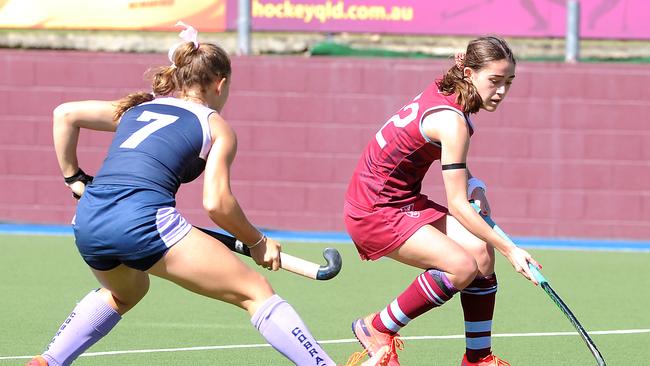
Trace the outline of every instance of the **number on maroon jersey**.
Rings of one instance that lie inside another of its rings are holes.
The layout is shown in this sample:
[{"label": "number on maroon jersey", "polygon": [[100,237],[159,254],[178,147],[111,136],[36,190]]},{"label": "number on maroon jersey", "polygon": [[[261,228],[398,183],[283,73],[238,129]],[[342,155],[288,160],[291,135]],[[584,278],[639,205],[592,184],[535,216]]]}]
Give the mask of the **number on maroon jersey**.
[{"label": "number on maroon jersey", "polygon": [[[419,107],[418,99],[420,98],[422,94],[420,94],[414,98],[413,102],[409,104],[404,107],[396,114],[391,117],[382,127],[376,134],[375,137],[377,142],[382,150],[386,145],[387,143],[382,133],[382,132],[388,125],[392,123],[395,127],[402,128],[406,126],[417,118]],[[403,117],[399,116],[401,111],[408,111],[407,115]]]}]

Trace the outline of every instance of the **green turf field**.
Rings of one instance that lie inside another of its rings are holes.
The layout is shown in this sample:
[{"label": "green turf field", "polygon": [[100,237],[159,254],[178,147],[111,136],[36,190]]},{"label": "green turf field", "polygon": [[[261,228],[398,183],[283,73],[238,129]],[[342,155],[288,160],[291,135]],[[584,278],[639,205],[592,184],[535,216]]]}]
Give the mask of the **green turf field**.
[{"label": "green turf field", "polygon": [[[252,326],[245,312],[228,305],[192,294],[162,280],[153,279],[149,294],[110,334],[78,360],[74,365],[128,365],[151,364],[178,365],[289,365],[287,361],[268,346]],[[544,274],[591,335],[610,366],[644,365],[648,363],[644,350],[650,346],[650,253],[642,253],[530,250],[544,266]],[[2,310],[0,325],[0,365],[22,365],[29,355],[40,353],[77,301],[97,284],[76,251],[72,236],[0,236],[0,303]],[[334,280],[318,282],[284,272],[270,273],[264,269],[278,293],[293,304],[323,346],[339,363],[344,364],[349,354],[360,349],[350,331],[350,323],[356,317],[381,308],[414,279],[419,272],[386,260],[373,263],[360,261],[352,245],[336,244],[344,259],[343,271]],[[508,263],[500,257],[497,266],[499,288],[493,334],[493,350],[514,365],[595,365],[595,361],[568,321],[540,288],[536,288],[513,271]],[[400,355],[403,366],[458,365],[464,351],[462,312],[457,295],[451,302],[418,318],[401,332],[405,340],[405,348]],[[284,243],[284,250],[292,254],[321,262],[320,252],[329,244]],[[620,334],[620,330],[645,330],[634,334]]]}]

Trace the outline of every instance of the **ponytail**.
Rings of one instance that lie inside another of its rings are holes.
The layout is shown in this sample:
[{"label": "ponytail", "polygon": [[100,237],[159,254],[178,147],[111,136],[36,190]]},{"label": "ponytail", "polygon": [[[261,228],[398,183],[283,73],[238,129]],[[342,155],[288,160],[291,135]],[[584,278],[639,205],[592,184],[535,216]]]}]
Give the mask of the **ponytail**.
[{"label": "ponytail", "polygon": [[203,43],[197,46],[192,42],[186,42],[174,48],[171,54],[172,64],[167,66],[158,67],[147,72],[152,80],[152,93],[141,92],[130,94],[120,100],[114,117],[118,120],[128,109],[145,102],[152,101],[155,97],[181,95],[187,90],[199,86],[203,92],[210,83],[220,78],[231,77],[231,66],[229,56],[223,49],[216,45],[208,43]]},{"label": "ponytail", "polygon": [[114,117],[116,121],[129,109],[137,105],[154,100],[156,96],[166,96],[171,94],[174,92],[175,88],[174,76],[175,66],[164,66],[153,70],[152,92],[137,92],[128,95],[119,100]]},{"label": "ponytail", "polygon": [[151,93],[141,92],[137,92],[128,95],[119,100],[116,111],[115,110],[114,118],[117,122],[126,111],[134,106],[150,101],[154,100],[154,95]]},{"label": "ponytail", "polygon": [[456,66],[452,66],[441,79],[436,81],[439,91],[444,95],[450,95],[457,94],[456,103],[460,105],[463,112],[469,114],[478,112],[482,105],[482,100],[476,88],[471,81],[464,76],[463,71]]}]

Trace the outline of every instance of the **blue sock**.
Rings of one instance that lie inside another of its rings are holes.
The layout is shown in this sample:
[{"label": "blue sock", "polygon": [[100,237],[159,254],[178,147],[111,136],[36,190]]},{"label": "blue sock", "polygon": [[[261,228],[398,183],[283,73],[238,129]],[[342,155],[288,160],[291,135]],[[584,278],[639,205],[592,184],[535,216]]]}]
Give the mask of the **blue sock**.
[{"label": "blue sock", "polygon": [[117,323],[122,318],[116,311],[102,300],[96,290],[94,290],[84,297],[77,305],[56,333],[51,342],[42,356],[47,360],[50,366],[65,366],[69,365],[81,354],[108,333]]}]

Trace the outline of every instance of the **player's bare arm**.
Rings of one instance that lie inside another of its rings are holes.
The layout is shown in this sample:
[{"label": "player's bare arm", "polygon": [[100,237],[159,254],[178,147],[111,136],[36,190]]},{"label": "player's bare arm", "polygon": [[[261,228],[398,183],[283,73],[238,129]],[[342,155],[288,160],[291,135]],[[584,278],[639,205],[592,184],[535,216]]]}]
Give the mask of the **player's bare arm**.
[{"label": "player's bare arm", "polygon": [[222,228],[232,234],[246,245],[251,248],[251,255],[257,264],[277,271],[280,267],[279,253],[281,248],[279,243],[265,236],[251,224],[245,215],[232,192],[230,182],[230,169],[236,155],[237,141],[235,133],[229,125],[217,114],[213,113],[210,118],[210,124],[213,143],[207,159],[204,175],[203,198],[203,205],[212,220]]},{"label": "player's bare arm", "polygon": [[[58,162],[62,173],[64,177],[72,177],[79,172],[79,166],[76,152],[80,129],[85,128],[93,130],[115,132],[118,123],[114,118],[116,103],[112,101],[100,101],[92,100],[90,101],[81,101],[64,103],[55,108],[53,112],[53,136],[55,149]],[[76,197],[80,196],[83,192],[85,188],[85,183],[81,181],[77,181],[68,185]]]},{"label": "player's bare arm", "polygon": [[[526,251],[508,242],[498,235],[476,212],[469,203],[467,195],[467,169],[444,169],[442,173],[450,214],[454,217],[473,234],[488,243],[504,255],[512,264],[516,271],[535,282],[533,276],[528,267],[527,262],[535,262]],[[441,144],[441,166],[453,166],[459,164],[465,164],[469,147],[469,130],[462,116],[452,111],[441,111],[427,116],[423,122],[423,130],[429,138]]]}]

